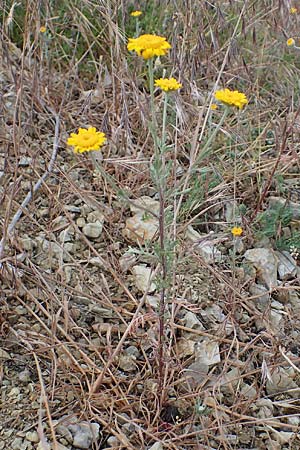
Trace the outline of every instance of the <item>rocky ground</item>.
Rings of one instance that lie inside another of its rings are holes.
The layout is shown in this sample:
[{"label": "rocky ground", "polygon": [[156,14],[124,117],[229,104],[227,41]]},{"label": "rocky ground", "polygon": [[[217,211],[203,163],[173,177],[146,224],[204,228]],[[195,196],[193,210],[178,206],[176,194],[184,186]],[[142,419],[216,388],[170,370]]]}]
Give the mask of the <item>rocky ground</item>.
[{"label": "rocky ground", "polygon": [[[277,162],[278,155],[268,142],[258,162],[246,155],[241,163],[243,170],[234,182],[239,195],[233,195],[232,160],[227,161],[226,141],[218,141],[218,154],[225,148],[220,160],[224,171],[221,177],[208,160],[204,170],[213,177],[204,179],[204,188],[183,202],[183,211],[176,225],[176,243],[167,298],[164,397],[163,408],[159,409],[157,354],[160,289],[155,245],[158,233],[158,219],[144,211],[158,212],[159,204],[148,171],[151,152],[148,135],[140,131],[146,102],[144,94],[136,90],[128,102],[129,112],[126,121],[119,110],[111,112],[105,109],[105,101],[115,102],[114,84],[120,75],[110,78],[106,72],[104,92],[73,83],[71,92],[57,118],[57,96],[64,85],[64,77],[57,73],[50,91],[36,90],[32,59],[22,60],[20,52],[11,42],[2,52],[0,76],[3,98],[2,146],[0,156],[0,224],[5,238],[0,271],[0,366],[1,384],[0,417],[0,450],[152,449],[198,449],[296,450],[300,448],[299,428],[300,356],[299,246],[296,238],[299,232],[300,217],[297,115],[288,116],[284,157],[277,166],[282,177],[271,183],[260,209],[267,213],[261,221],[251,221],[252,214],[243,215],[239,207],[243,202],[254,211],[260,192],[256,184],[258,167],[267,184],[270,170]],[[131,199],[128,203],[115,192],[86,155],[75,155],[66,146],[67,133],[78,126],[83,124],[107,125],[111,138],[109,149],[104,149],[99,161]],[[178,155],[176,175],[178,180],[185,176],[188,165],[186,135],[182,132],[178,138],[185,151]],[[199,98],[195,95],[188,105],[185,95],[176,103],[179,112],[184,105],[196,118]],[[55,145],[59,149],[47,178],[35,193],[34,185],[46,171]],[[29,192],[32,196],[9,234],[9,225]],[[232,224],[238,222],[244,229],[240,237],[231,235]],[[21,59],[23,63],[22,93],[16,80]],[[239,133],[233,118],[225,131],[235,136]],[[129,133],[124,122],[139,120]],[[131,85],[124,68],[125,84]],[[256,114],[248,105],[251,117]],[[274,134],[279,133],[276,121]],[[274,222],[271,232],[267,226]]]}]

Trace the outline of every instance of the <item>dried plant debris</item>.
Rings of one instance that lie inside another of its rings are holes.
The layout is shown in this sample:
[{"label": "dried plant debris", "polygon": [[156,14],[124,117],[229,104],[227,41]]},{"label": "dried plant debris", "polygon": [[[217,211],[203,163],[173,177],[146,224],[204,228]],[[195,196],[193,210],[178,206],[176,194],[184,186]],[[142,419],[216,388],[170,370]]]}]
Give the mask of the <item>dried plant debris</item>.
[{"label": "dried plant debris", "polygon": [[[299,257],[300,253],[299,115],[297,89],[299,76],[298,5],[284,2],[240,2],[198,2],[195,9],[191,2],[140,1],[141,12],[131,1],[103,2],[20,2],[9,0],[1,3],[0,80],[0,371],[1,377],[0,450],[150,449],[157,450],[299,449],[300,331]],[[75,149],[66,143],[76,135]]]}]

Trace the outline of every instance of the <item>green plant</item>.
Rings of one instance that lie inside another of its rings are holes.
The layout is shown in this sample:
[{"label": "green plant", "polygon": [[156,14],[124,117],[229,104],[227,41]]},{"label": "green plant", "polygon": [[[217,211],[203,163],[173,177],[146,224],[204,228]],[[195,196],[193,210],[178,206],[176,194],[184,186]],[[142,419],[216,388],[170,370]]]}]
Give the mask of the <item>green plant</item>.
[{"label": "green plant", "polygon": [[282,228],[287,226],[290,224],[292,217],[292,211],[288,205],[277,205],[271,207],[267,210],[261,213],[257,217],[256,222],[256,226],[258,238],[264,238],[262,237],[273,238],[276,242],[281,238],[281,234]]}]

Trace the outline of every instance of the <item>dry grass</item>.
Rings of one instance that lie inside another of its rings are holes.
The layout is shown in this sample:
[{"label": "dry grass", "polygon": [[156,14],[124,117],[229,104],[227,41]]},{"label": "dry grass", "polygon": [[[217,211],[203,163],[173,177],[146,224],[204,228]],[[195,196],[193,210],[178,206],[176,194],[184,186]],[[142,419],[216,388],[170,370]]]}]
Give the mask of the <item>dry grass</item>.
[{"label": "dry grass", "polygon": [[[1,101],[1,227],[3,231],[1,254],[1,346],[12,354],[22,355],[32,372],[34,390],[18,426],[23,429],[22,421],[40,430],[40,437],[57,443],[54,421],[66,415],[97,422],[102,425],[102,437],[94,449],[106,448],[107,437],[113,435],[120,441],[118,449],[144,449],[160,439],[166,449],[203,449],[272,448],[276,431],[299,431],[287,417],[299,416],[299,403],[287,392],[272,399],[277,405],[269,417],[257,417],[256,400],[270,398],[265,391],[266,380],[276,367],[299,366],[299,358],[287,354],[299,343],[298,332],[300,324],[287,307],[285,314],[285,336],[274,335],[266,322],[260,330],[256,321],[264,319],[248,291],[249,282],[239,278],[230,264],[208,265],[185,241],[186,226],[192,225],[201,232],[215,231],[217,239],[226,246],[231,225],[225,218],[226,204],[233,201],[245,205],[243,243],[250,248],[255,240],[253,220],[266,205],[269,195],[277,192],[279,175],[285,180],[296,180],[299,172],[299,149],[297,129],[299,94],[299,68],[297,51],[286,47],[286,37],[297,37],[299,15],[289,15],[290,1],[203,2],[149,1],[141,21],[142,30],[167,36],[173,50],[156,73],[164,70],[180,79],[184,86],[174,105],[174,127],[169,134],[181,173],[170,180],[170,189],[178,193],[173,214],[173,229],[177,245],[176,266],[169,300],[162,411],[159,406],[162,393],[157,392],[157,314],[136,289],[130,274],[121,270],[119,259],[132,243],[124,239],[122,229],[129,214],[127,206],[103,179],[95,174],[88,158],[71,154],[65,144],[68,134],[81,126],[93,125],[107,134],[109,143],[103,150],[103,166],[132,199],[155,194],[148,168],[153,146],[147,123],[149,112],[146,72],[143,63],[126,52],[126,39],[134,33],[134,22],[128,14],[135,5],[128,1],[70,1],[41,3],[35,0],[18,4],[6,0],[0,10],[2,19],[0,63]],[[246,92],[251,103],[236,120],[236,115],[229,116],[214,144],[213,158],[204,157],[197,165],[203,144],[222,112],[210,113],[211,94],[217,84]],[[180,355],[178,340],[191,335],[206,336],[218,342],[222,360],[198,383],[189,382],[186,369],[194,359]],[[225,317],[218,326],[201,330],[190,329],[182,324],[183,315],[189,310],[201,316],[203,308],[218,303]],[[93,241],[86,237],[77,223],[78,213],[71,206],[101,211],[106,218],[101,240]],[[127,373],[118,368],[119,357],[130,344],[139,350],[135,371]],[[74,248],[57,259],[53,249],[63,248],[60,232],[69,227],[74,230]],[[296,279],[277,290],[282,299],[288,290],[300,290]],[[40,244],[30,250],[24,248],[24,237],[35,239],[39,236]],[[2,377],[9,376],[17,366],[17,358],[15,364],[3,362]],[[257,393],[251,398],[239,389],[243,381]],[[3,405],[2,421],[11,424],[9,405]],[[224,392],[224,377],[232,369],[237,370]],[[150,246],[149,264],[158,271]],[[286,448],[297,449],[296,433],[293,439]],[[39,414],[30,404],[35,401],[40,402]],[[19,305],[26,309],[22,316],[15,312]],[[35,190],[34,185],[45,173],[41,186]],[[48,31],[43,35],[38,29],[45,24]],[[18,210],[23,214],[10,226]],[[90,262],[98,256],[100,268]],[[29,158],[29,165],[19,165],[24,158]],[[45,421],[49,426],[45,436],[42,425]],[[29,202],[19,209],[29,192]],[[41,244],[45,240],[53,243],[47,248]],[[245,444],[234,438],[243,434]],[[236,265],[240,266],[242,257],[237,257]]]}]

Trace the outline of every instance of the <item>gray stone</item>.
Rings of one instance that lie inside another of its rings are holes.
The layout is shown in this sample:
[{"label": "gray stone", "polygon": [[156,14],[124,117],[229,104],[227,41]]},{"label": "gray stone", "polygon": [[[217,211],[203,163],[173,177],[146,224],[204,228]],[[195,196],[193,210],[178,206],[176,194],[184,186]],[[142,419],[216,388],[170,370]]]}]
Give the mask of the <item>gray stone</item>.
[{"label": "gray stone", "polygon": [[216,246],[217,240],[214,240],[213,232],[207,235],[202,235],[195,230],[191,225],[187,227],[186,235],[186,239],[193,244],[193,249],[203,257],[206,263],[210,264],[211,263],[220,262],[223,260],[223,256],[220,250],[218,250]]},{"label": "gray stone", "polygon": [[79,217],[76,221],[77,226],[80,228],[84,227],[86,223],[85,219],[83,217]]},{"label": "gray stone", "polygon": [[195,387],[202,383],[206,378],[208,373],[209,368],[207,364],[198,359],[193,363],[188,366],[183,372],[186,378],[187,385],[190,387]]},{"label": "gray stone", "polygon": [[194,312],[188,311],[184,316],[182,320],[185,327],[186,326],[188,328],[202,330],[204,330],[204,326],[203,325],[198,318]]},{"label": "gray stone", "polygon": [[30,431],[28,432],[27,432],[25,436],[27,440],[34,443],[38,443],[40,440],[37,432],[35,431]]},{"label": "gray stone", "polygon": [[163,450],[163,446],[161,442],[157,442],[150,447],[149,446],[149,450]]},{"label": "gray stone", "polygon": [[119,368],[125,372],[132,372],[136,370],[136,357],[132,355],[131,356],[123,354],[121,354],[118,359],[118,364]]},{"label": "gray stone", "polygon": [[11,449],[14,450],[20,450],[22,446],[23,442],[23,439],[21,438],[15,438],[11,444]]},{"label": "gray stone", "polygon": [[110,436],[107,440],[107,445],[108,443],[109,447],[119,447],[120,443],[120,441],[114,436]]},{"label": "gray stone", "polygon": [[60,232],[59,237],[59,241],[62,243],[69,242],[73,240],[74,236],[74,231],[69,227]]},{"label": "gray stone", "polygon": [[92,443],[98,439],[100,430],[100,425],[96,423],[81,422],[81,423],[73,425],[69,425],[68,428],[73,435],[73,447],[81,449],[89,449]]},{"label": "gray stone", "polygon": [[0,360],[7,360],[11,359],[11,358],[8,352],[7,353],[4,349],[0,348]]},{"label": "gray stone", "polygon": [[129,252],[125,252],[120,258],[119,260],[119,264],[122,271],[123,272],[127,272],[130,268],[136,264],[137,259],[135,255],[133,253]]},{"label": "gray stone", "polygon": [[267,309],[270,304],[271,298],[269,292],[264,286],[254,283],[252,283],[249,288],[249,292],[254,296],[253,301],[258,309],[258,310],[263,312]]},{"label": "gray stone", "polygon": [[96,223],[88,223],[85,225],[84,225],[82,230],[84,234],[88,237],[93,238],[97,238],[101,235],[103,227],[103,223],[99,221],[94,222]]},{"label": "gray stone", "polygon": [[129,356],[135,356],[133,357],[138,358],[140,355],[140,353],[137,347],[132,345],[128,347],[127,347],[124,352]]},{"label": "gray stone", "polygon": [[196,344],[195,349],[195,355],[196,359],[209,366],[216,364],[220,362],[220,357],[219,346],[218,342],[217,342],[213,340],[209,337],[203,337],[201,341]]},{"label": "gray stone", "polygon": [[19,380],[22,382],[27,383],[31,381],[31,377],[30,372],[27,368],[25,369],[21,372],[18,375]]},{"label": "gray stone", "polygon": [[258,280],[260,280],[270,289],[278,286],[277,277],[278,258],[273,250],[266,248],[254,248],[246,251],[244,256],[246,260],[252,263],[257,270],[256,275]]},{"label": "gray stone", "polygon": [[74,443],[73,442],[73,436],[71,432],[65,425],[61,424],[59,425],[57,425],[56,430],[57,435],[61,436],[62,437],[70,444]]},{"label": "gray stone", "polygon": [[23,156],[22,156],[19,161],[19,167],[27,167],[32,164],[32,159],[31,157]]},{"label": "gray stone", "polygon": [[[71,447],[67,447],[63,444],[61,443],[57,443],[57,445],[56,449],[59,450],[72,450]],[[54,447],[52,447],[53,449],[54,450]]]},{"label": "gray stone", "polygon": [[297,276],[297,263],[294,259],[290,254],[290,253],[286,251],[281,251],[283,252],[276,251],[276,255],[278,258],[278,273],[279,279],[284,281],[293,278]]},{"label": "gray stone", "polygon": [[[280,393],[289,390],[297,389],[298,388],[297,384],[295,383],[293,379],[295,376],[294,369],[285,369],[281,367],[276,367],[271,373],[271,379],[268,379],[266,385],[266,390],[268,395],[272,395]],[[297,391],[293,392],[288,393],[293,396],[298,396],[299,392]]]},{"label": "gray stone", "polygon": [[67,205],[66,208],[68,211],[75,213],[79,213],[81,212],[81,208],[78,207],[73,205]]},{"label": "gray stone", "polygon": [[24,250],[28,251],[32,251],[36,246],[35,241],[32,239],[28,237],[26,237],[21,239],[21,243]]},{"label": "gray stone", "polygon": [[87,217],[87,222],[92,223],[94,223],[98,221],[102,223],[104,222],[104,215],[99,211],[93,211],[89,213]]},{"label": "gray stone", "polygon": [[156,288],[156,283],[152,282],[153,272],[151,268],[144,265],[137,265],[132,267],[132,272],[134,276],[135,285],[140,291],[144,293],[148,292],[150,293],[154,292]]},{"label": "gray stone", "polygon": [[107,263],[100,257],[92,257],[91,259],[90,257],[89,263],[94,266],[104,269],[107,267]]}]

